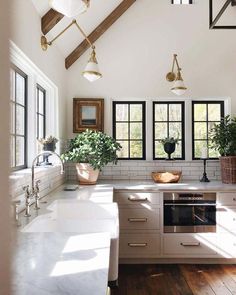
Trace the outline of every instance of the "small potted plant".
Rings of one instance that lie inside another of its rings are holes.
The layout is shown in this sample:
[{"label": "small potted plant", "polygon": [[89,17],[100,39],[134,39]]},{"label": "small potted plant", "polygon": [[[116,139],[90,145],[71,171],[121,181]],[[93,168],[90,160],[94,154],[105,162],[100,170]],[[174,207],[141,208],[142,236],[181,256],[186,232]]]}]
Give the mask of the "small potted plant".
[{"label": "small potted plant", "polygon": [[90,130],[86,130],[85,132],[78,134],[75,138],[70,140],[69,147],[67,151],[62,155],[62,159],[66,161],[76,162],[76,168],[80,184],[96,184],[99,172],[102,168],[110,162],[117,164],[117,151],[121,150],[121,145],[115,141],[115,139],[101,132],[94,131]]},{"label": "small potted plant", "polygon": [[163,143],[164,150],[168,155],[168,159],[166,160],[172,160],[171,155],[175,150],[176,146],[177,143],[178,145],[178,138],[175,139],[174,137],[167,137],[161,140],[162,145]]},{"label": "small potted plant", "polygon": [[[38,141],[42,146],[42,150],[45,151],[50,151],[55,152],[56,148],[56,144],[58,141],[58,139],[57,138],[50,135],[50,136],[43,138],[38,139]],[[52,165],[52,163],[49,163],[48,159],[50,155],[46,155],[42,158],[44,158],[44,162],[39,165]]]},{"label": "small potted plant", "polygon": [[236,183],[236,117],[232,118],[228,115],[222,118],[220,123],[214,125],[210,133],[211,147],[215,150],[219,152],[220,156],[219,158],[221,166],[221,175],[223,183]]}]

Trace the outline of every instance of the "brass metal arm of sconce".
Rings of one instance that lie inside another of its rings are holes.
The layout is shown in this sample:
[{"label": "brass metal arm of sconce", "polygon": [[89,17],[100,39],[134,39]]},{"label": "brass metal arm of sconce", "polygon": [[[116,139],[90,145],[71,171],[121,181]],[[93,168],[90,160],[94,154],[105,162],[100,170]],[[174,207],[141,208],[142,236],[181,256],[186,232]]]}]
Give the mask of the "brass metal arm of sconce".
[{"label": "brass metal arm of sconce", "polygon": [[177,72],[180,72],[181,71],[181,67],[180,69],[179,64],[177,58],[177,54],[174,54],[174,55],[173,61],[172,68],[171,72],[168,72],[166,76],[167,81],[172,82],[176,79],[176,74],[174,72],[175,63],[177,67]]},{"label": "brass metal arm of sconce", "polygon": [[94,51],[95,47],[90,41],[85,33],[79,25],[75,19],[64,29],[55,37],[50,41],[49,42],[45,36],[41,36],[41,46],[42,50],[46,51],[48,48],[48,46],[51,46],[54,42],[55,41],[62,35],[71,27],[74,25],[76,25],[76,26],[81,33],[84,37],[90,46]]}]

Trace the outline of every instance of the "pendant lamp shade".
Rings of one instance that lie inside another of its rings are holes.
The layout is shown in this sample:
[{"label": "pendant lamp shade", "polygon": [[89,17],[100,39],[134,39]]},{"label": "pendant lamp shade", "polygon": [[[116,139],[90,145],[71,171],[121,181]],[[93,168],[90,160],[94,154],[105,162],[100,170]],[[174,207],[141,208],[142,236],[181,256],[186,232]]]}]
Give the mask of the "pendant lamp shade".
[{"label": "pendant lamp shade", "polygon": [[55,10],[61,13],[66,16],[71,18],[76,16],[80,14],[85,12],[89,6],[89,0],[49,0],[49,5]]},{"label": "pendant lamp shade", "polygon": [[171,91],[175,94],[179,96],[184,94],[187,89],[184,84],[184,82],[181,75],[180,70],[181,70],[180,67],[177,73],[176,79],[175,79],[173,87],[172,86]]},{"label": "pendant lamp shade", "polygon": [[85,69],[82,74],[88,81],[93,82],[101,78],[102,77],[102,73],[101,75],[98,65],[98,62],[97,62],[95,50],[93,49],[89,60],[85,68]]}]

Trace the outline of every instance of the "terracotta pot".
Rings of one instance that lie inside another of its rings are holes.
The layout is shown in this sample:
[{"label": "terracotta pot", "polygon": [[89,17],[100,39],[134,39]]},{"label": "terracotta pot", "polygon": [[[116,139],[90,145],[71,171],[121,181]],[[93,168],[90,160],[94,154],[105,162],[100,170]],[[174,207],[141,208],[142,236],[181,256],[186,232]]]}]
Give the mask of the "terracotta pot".
[{"label": "terracotta pot", "polygon": [[82,184],[90,185],[92,184],[96,184],[99,175],[99,171],[98,169],[96,170],[93,169],[90,164],[86,163],[78,163],[77,162],[76,167],[79,183]]}]

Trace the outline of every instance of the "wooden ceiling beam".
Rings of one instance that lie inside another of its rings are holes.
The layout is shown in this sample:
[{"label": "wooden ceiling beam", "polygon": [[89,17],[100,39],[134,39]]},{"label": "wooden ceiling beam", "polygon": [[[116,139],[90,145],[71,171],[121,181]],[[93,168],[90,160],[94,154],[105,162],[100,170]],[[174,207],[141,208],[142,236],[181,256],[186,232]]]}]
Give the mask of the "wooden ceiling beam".
[{"label": "wooden ceiling beam", "polygon": [[[124,0],[111,12],[112,13],[101,22],[93,31],[88,37],[90,41],[92,44],[102,36],[104,32],[105,32],[112,26],[115,21],[119,19],[120,16],[124,14],[127,9],[133,4],[137,1],[135,0]],[[79,59],[82,55],[90,46],[86,40],[85,38],[80,44],[80,45],[76,47],[74,51],[65,59],[65,66],[67,70],[75,61]]]},{"label": "wooden ceiling beam", "polygon": [[43,34],[45,35],[61,20],[64,16],[64,15],[52,9],[50,9],[41,19],[41,29]]}]

